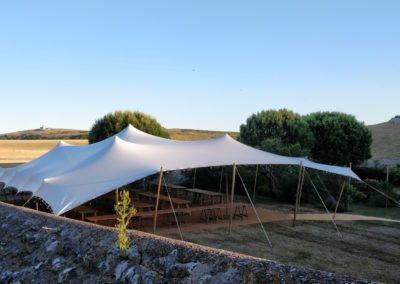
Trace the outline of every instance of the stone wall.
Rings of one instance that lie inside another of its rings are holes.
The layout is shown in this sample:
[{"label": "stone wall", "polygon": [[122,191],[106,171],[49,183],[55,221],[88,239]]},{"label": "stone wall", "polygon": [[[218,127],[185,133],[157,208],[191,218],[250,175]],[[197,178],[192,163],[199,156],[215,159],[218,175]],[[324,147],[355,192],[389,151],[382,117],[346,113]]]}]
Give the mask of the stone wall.
[{"label": "stone wall", "polygon": [[129,232],[133,245],[125,258],[121,257],[115,243],[117,234],[114,229],[81,222],[5,204],[0,202],[0,283],[192,283],[371,283],[364,280],[357,280],[327,272],[285,265],[265,260],[156,236],[136,231]]}]

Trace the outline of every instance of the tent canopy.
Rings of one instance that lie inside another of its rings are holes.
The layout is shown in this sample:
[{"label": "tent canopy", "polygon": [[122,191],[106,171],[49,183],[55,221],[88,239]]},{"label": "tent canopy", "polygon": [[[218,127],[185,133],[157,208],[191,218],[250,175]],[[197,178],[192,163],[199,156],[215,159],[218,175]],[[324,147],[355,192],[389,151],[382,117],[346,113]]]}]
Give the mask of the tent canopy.
[{"label": "tent canopy", "polygon": [[162,166],[165,171],[215,166],[223,166],[236,164],[245,165],[257,165],[261,164],[278,165],[298,165],[358,179],[360,178],[349,168],[332,166],[312,162],[303,158],[295,158],[278,155],[259,150],[240,143],[227,135],[208,140],[192,141],[179,141],[157,137],[143,132],[130,125],[122,131],[114,136],[100,142],[85,146],[75,146],[61,142],[46,154],[26,164],[0,171],[0,181],[5,182],[7,186],[14,186],[20,191],[31,191],[33,195],[41,198],[49,204],[55,214],[60,215],[86,202],[111,191],[116,188],[141,179],[158,172]]}]

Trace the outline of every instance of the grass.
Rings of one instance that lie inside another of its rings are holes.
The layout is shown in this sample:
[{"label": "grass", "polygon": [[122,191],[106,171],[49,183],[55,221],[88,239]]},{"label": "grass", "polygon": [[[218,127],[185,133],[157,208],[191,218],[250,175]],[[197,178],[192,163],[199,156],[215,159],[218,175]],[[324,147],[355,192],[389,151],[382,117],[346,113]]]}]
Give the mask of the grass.
[{"label": "grass", "polygon": [[[398,237],[400,233],[400,226],[391,226],[390,224],[373,222],[339,222],[338,226],[343,235],[343,240],[338,236],[331,223],[327,222],[308,221],[299,223],[294,229],[289,222],[264,223],[265,227],[273,244],[273,248],[269,247],[259,225],[249,225],[234,227],[231,235],[229,236],[226,228],[209,231],[204,230],[188,233],[184,233],[183,238],[188,241],[217,248],[224,249],[288,264],[294,264],[337,273],[389,283],[398,283],[400,276],[400,241]],[[172,237],[178,237],[175,233]]]},{"label": "grass", "polygon": [[232,137],[236,139],[237,139],[239,133],[235,132],[211,131],[204,130],[182,129],[168,129],[169,134],[171,139],[180,140],[202,140],[214,138],[225,135],[226,133]]},{"label": "grass", "polygon": [[371,146],[371,150],[373,159],[400,157],[400,144],[399,140],[400,134],[400,124],[396,123],[390,123],[386,122],[388,123],[384,123],[373,125],[368,126],[372,133],[373,142]]},{"label": "grass", "polygon": [[[42,140],[0,140],[0,166],[10,167],[20,163],[26,162],[36,158],[45,153],[55,146],[59,140],[48,140],[44,139]],[[170,129],[169,132],[171,136],[171,139],[182,140],[201,140],[213,138],[224,135],[226,132],[197,130],[177,129]],[[69,130],[61,129],[41,131],[39,132],[45,132],[52,135],[70,135],[76,132],[72,132]],[[76,140],[64,140],[68,143],[78,145],[86,145],[88,142],[84,139]],[[229,133],[233,138],[237,138],[238,134],[239,133],[231,132]],[[30,132],[36,132],[35,130]]]},{"label": "grass", "polygon": [[[55,146],[58,142],[58,140],[0,140],[0,163],[4,165],[12,165],[29,161],[36,158],[45,153]],[[65,142],[72,144],[79,145],[86,145],[88,140],[65,140]]]},{"label": "grass", "polygon": [[368,216],[372,216],[386,218],[398,220],[400,220],[400,208],[386,208],[374,207],[359,205],[351,205],[350,210],[348,213],[362,215]]}]

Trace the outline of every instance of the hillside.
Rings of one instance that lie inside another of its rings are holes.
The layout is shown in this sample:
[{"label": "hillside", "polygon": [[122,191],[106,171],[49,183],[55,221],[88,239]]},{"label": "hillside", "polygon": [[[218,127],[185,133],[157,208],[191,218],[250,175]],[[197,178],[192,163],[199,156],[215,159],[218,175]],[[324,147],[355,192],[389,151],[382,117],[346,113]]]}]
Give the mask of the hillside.
[{"label": "hillside", "polygon": [[[88,131],[84,130],[63,129],[53,128],[49,128],[47,129],[41,129],[27,130],[9,133],[4,134],[0,135],[0,140],[54,140],[77,139],[88,139]],[[203,140],[213,138],[224,135],[227,132],[219,131],[196,130],[188,129],[168,129],[171,139],[180,140]],[[238,134],[237,132],[229,132],[227,133],[234,138],[237,138]]]},{"label": "hillside", "polygon": [[9,133],[3,134],[0,135],[0,140],[50,140],[79,139],[87,139],[88,135],[88,131],[82,130],[67,129],[49,128],[39,128],[41,129],[26,130]]},{"label": "hillside", "polygon": [[373,141],[371,148],[372,156],[373,156],[371,160],[380,160],[384,159],[387,161],[384,163],[396,164],[396,160],[400,160],[400,123],[391,120],[391,121],[379,124],[373,125],[368,126],[372,133]]}]

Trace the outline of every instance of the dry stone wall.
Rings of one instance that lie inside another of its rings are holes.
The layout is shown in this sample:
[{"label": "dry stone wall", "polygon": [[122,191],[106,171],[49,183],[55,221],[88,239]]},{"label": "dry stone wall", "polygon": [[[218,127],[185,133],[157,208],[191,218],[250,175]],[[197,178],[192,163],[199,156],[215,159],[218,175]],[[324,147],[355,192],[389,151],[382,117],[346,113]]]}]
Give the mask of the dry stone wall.
[{"label": "dry stone wall", "polygon": [[117,234],[114,229],[89,224],[6,204],[0,202],[0,283],[142,283],[146,284],[157,283],[361,283],[371,283],[366,280],[358,280],[348,277],[306,268],[284,265],[274,262],[169,239],[135,231],[130,232],[132,246],[126,257],[122,258],[115,244]]}]

